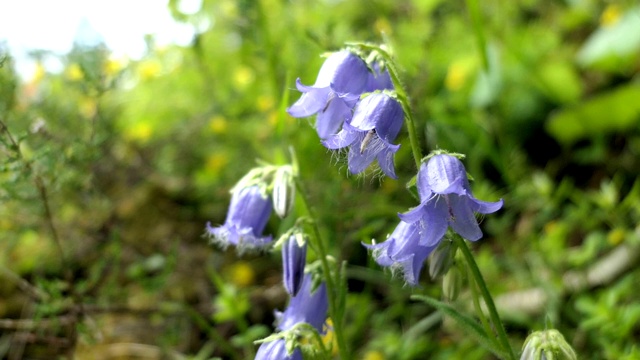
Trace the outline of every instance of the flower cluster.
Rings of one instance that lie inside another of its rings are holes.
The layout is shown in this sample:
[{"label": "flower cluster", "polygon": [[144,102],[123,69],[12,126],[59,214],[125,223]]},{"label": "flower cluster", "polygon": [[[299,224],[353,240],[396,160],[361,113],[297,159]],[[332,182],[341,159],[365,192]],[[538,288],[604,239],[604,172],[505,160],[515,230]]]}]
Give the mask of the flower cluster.
[{"label": "flower cluster", "polygon": [[406,282],[416,286],[424,261],[443,239],[449,227],[465,239],[475,242],[481,238],[482,234],[474,213],[488,214],[499,210],[503,204],[502,200],[495,202],[486,202],[476,199],[472,194],[464,165],[457,157],[446,154],[437,154],[421,165],[417,178],[417,187],[421,203],[406,213],[398,215],[401,221],[394,232],[385,242],[369,246],[372,250],[377,263],[382,266],[402,269]]},{"label": "flower cluster", "polygon": [[311,86],[305,86],[297,79],[297,88],[304,95],[288,109],[288,113],[295,117],[305,117],[317,114],[316,128],[323,145],[330,149],[340,149],[349,147],[348,164],[349,171],[354,174],[363,172],[376,158],[384,174],[395,179],[393,156],[400,146],[392,144],[401,129],[404,117],[404,113],[392,90],[393,86],[388,71],[382,70],[380,64],[374,61],[369,65],[357,55],[349,50],[342,50],[329,56],[321,68],[315,84]]}]

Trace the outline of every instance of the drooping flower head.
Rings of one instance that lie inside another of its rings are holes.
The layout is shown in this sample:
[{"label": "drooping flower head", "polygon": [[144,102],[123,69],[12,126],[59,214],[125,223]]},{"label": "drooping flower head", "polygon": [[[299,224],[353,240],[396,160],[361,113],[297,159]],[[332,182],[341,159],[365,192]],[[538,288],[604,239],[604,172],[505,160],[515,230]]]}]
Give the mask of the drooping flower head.
[{"label": "drooping flower head", "polygon": [[399,132],[403,124],[404,113],[400,104],[395,98],[384,92],[372,93],[361,100],[357,104],[351,121],[344,124],[343,129],[337,134],[323,141],[323,145],[330,149],[338,149],[349,147],[348,162],[349,171],[354,174],[362,172],[376,159],[384,173],[391,178],[396,178],[393,159],[394,155],[399,150],[399,145],[392,144]]},{"label": "drooping flower head", "polygon": [[382,243],[371,245],[363,244],[368,248],[373,250],[373,255],[376,261],[380,266],[389,267],[402,270],[406,282],[414,287],[418,282],[420,273],[426,259],[436,246],[424,246],[419,244],[420,236],[417,225],[408,223],[401,221],[391,235]]},{"label": "drooping flower head", "polygon": [[481,238],[482,234],[474,213],[488,214],[499,210],[503,204],[502,198],[496,202],[486,202],[476,199],[472,194],[464,165],[457,157],[446,154],[439,154],[430,158],[427,163],[423,163],[420,168],[417,179],[417,187],[421,202],[418,206],[403,214],[399,214],[400,219],[411,224],[415,224],[419,227],[420,237],[419,244],[425,246],[435,246],[440,242],[449,227],[464,238],[471,241],[476,241]]},{"label": "drooping flower head", "polygon": [[313,280],[311,275],[307,273],[304,277],[302,285],[297,295],[291,298],[290,302],[287,308],[284,312],[275,312],[276,317],[277,329],[281,331],[289,330],[299,323],[308,323],[321,333],[323,330],[323,325],[327,317],[328,305],[327,291],[324,282],[312,293]]},{"label": "drooping flower head", "polygon": [[303,360],[302,354],[299,348],[295,348],[292,355],[288,355],[286,348],[286,343],[284,339],[280,339],[270,342],[266,342],[261,344],[256,355],[255,360]]},{"label": "drooping flower head", "polygon": [[272,236],[263,236],[263,232],[269,219],[272,209],[272,203],[268,196],[263,193],[258,185],[251,185],[253,186],[244,187],[233,191],[231,201],[225,222],[222,226],[214,227],[208,222],[206,226],[206,232],[213,242],[225,247],[231,244],[237,246],[239,250],[249,249],[260,249],[270,244],[272,240]]},{"label": "drooping flower head", "polygon": [[351,117],[351,111],[360,94],[364,92],[369,80],[370,72],[365,62],[356,54],[348,50],[341,50],[330,55],[325,61],[320,70],[315,83],[311,86],[304,86],[298,77],[296,83],[297,89],[303,94],[299,100],[286,110],[290,115],[297,118],[307,117],[317,113],[316,126],[319,137],[323,139],[338,132],[343,122]]},{"label": "drooping flower head", "polygon": [[298,241],[298,237],[294,233],[285,241],[282,247],[283,273],[283,280],[286,291],[292,296],[296,296],[302,286],[304,278],[304,269],[306,261],[306,255],[307,245],[303,238],[301,242]]}]

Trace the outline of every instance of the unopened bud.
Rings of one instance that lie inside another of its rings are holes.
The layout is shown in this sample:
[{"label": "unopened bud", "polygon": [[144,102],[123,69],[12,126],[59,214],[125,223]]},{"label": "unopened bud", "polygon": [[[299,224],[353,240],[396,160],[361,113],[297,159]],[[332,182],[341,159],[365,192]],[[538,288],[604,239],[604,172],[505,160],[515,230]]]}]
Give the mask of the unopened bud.
[{"label": "unopened bud", "polygon": [[449,270],[443,277],[443,294],[445,298],[451,301],[456,300],[460,292],[462,285],[462,274],[457,266],[452,266]]},{"label": "unopened bud", "polygon": [[454,255],[452,251],[452,242],[445,239],[444,241],[441,241],[437,248],[431,253],[429,260],[429,274],[432,279],[434,279],[444,274],[448,271],[452,264]]},{"label": "unopened bud", "polygon": [[552,359],[557,360],[576,360],[577,356],[574,350],[566,341],[561,333],[554,329],[551,330],[539,331],[533,333],[528,336],[523,346],[523,351],[520,360],[548,360]]},{"label": "unopened bud", "polygon": [[303,234],[293,234],[284,243],[282,247],[283,269],[283,280],[285,289],[291,296],[295,296],[301,288],[304,275],[304,270],[306,262],[306,253],[307,245],[303,238]]},{"label": "unopened bud", "polygon": [[293,207],[295,196],[295,183],[291,166],[282,166],[276,170],[274,178],[273,197],[272,195],[274,209],[277,215],[282,218],[286,217]]}]

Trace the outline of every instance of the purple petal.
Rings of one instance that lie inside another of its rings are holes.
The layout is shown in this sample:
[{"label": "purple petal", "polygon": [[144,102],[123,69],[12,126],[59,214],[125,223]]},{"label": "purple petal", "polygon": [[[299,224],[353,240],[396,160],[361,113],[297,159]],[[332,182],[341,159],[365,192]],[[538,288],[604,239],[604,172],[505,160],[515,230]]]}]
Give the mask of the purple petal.
[{"label": "purple petal", "polygon": [[445,234],[448,226],[447,220],[449,216],[448,211],[448,207],[445,201],[439,196],[435,196],[425,203],[424,210],[424,214],[420,222],[420,232],[421,238],[419,244],[423,246],[432,247],[438,244]]},{"label": "purple petal", "polygon": [[370,72],[364,61],[357,55],[347,50],[343,50],[333,54],[327,58],[320,71],[316,83],[331,84],[336,91],[342,93],[355,93],[359,94],[363,92],[367,84],[368,77]]},{"label": "purple petal", "polygon": [[329,137],[322,141],[322,145],[329,149],[340,149],[348,146],[355,142],[360,135],[357,131],[353,131],[350,127],[348,123],[345,123],[343,129],[339,133]]},{"label": "purple petal", "polygon": [[299,91],[304,92],[300,99],[287,109],[287,112],[292,116],[298,118],[310,116],[317,113],[323,109],[327,104],[328,97],[331,90],[328,86],[323,88],[305,86],[301,84],[300,79],[296,79],[296,83]]},{"label": "purple petal", "polygon": [[339,131],[344,121],[348,120],[351,115],[351,108],[346,104],[344,99],[332,92],[328,96],[327,104],[318,114],[316,121],[316,127],[319,137],[323,139],[335,134]]},{"label": "purple petal", "polygon": [[376,90],[383,90],[388,89],[390,90],[394,88],[393,84],[391,80],[389,72],[385,69],[381,74],[380,67],[378,63],[373,64],[374,73],[370,73],[365,91],[368,92],[372,92]]},{"label": "purple petal", "polygon": [[503,205],[503,200],[501,199],[496,202],[488,202],[482,201],[470,196],[470,206],[473,212],[478,212],[484,214],[488,214],[493,213],[499,210]]},{"label": "purple petal", "polygon": [[291,356],[287,355],[286,344],[284,339],[279,339],[274,341],[261,344],[255,357],[255,360],[303,360],[302,354],[299,348],[296,348]]},{"label": "purple petal", "polygon": [[430,190],[438,194],[448,194],[453,193],[461,195],[466,194],[469,188],[465,167],[460,160],[453,156],[444,154],[440,154],[433,157],[427,162],[426,166],[421,166],[419,180],[423,186],[426,182]]},{"label": "purple petal", "polygon": [[404,213],[398,213],[399,218],[404,222],[409,223],[414,223],[420,221],[424,215],[424,207],[426,206],[426,202],[424,202],[419,205],[409,210],[408,212]]},{"label": "purple petal", "polygon": [[448,195],[449,201],[453,216],[449,222],[452,229],[466,239],[472,241],[476,241],[483,236],[470,204],[469,197],[452,194]]},{"label": "purple petal", "polygon": [[306,252],[307,248],[306,243],[300,247],[294,234],[282,245],[283,277],[284,287],[291,296],[296,296],[301,287],[304,276],[304,271],[306,260]]},{"label": "purple petal", "polygon": [[307,323],[316,328],[319,332],[323,332],[323,325],[326,319],[328,308],[328,302],[326,286],[323,282],[313,293],[311,293],[312,285],[312,279],[311,275],[305,275],[301,288],[297,295],[292,297],[286,310],[282,313],[275,313],[278,320],[277,328],[282,331],[290,329],[297,324],[303,322]]},{"label": "purple petal", "polygon": [[401,106],[396,100],[385,94],[381,93],[374,93],[365,97],[356,105],[352,119],[350,124],[361,131],[367,131],[375,128],[378,136],[388,142],[392,142],[394,140],[401,128],[403,123],[403,112]]},{"label": "purple petal", "polygon": [[[358,138],[351,146],[349,150],[348,159],[348,169],[352,174],[356,174],[361,172],[365,170],[373,161],[376,157],[377,153],[372,151],[370,147],[363,152],[360,151],[362,140]],[[363,134],[359,134],[361,138],[364,137]]]},{"label": "purple petal", "polygon": [[394,164],[394,155],[399,149],[400,145],[390,145],[388,148],[378,153],[377,157],[380,167],[386,175],[394,179],[398,179],[395,173]]}]

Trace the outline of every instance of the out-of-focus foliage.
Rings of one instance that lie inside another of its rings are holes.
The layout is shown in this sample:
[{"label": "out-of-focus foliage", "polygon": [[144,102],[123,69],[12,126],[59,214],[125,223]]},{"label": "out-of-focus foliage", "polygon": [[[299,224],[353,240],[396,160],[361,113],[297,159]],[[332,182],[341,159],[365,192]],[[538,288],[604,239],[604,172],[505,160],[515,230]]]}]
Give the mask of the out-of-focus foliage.
[{"label": "out-of-focus foliage", "polygon": [[[348,177],[345,162],[322,147],[308,121],[292,119],[283,110],[298,97],[294,79],[313,84],[324,52],[339,49],[346,41],[388,41],[401,68],[425,150],[441,148],[467,154],[465,165],[476,181],[472,188],[479,199],[505,199],[504,210],[482,222],[485,238],[473,246],[478,262],[506,320],[506,327],[516,350],[531,331],[543,329],[549,319],[583,359],[633,359],[638,357],[640,214],[640,9],[633,1],[553,0],[481,1],[475,28],[467,6],[475,1],[412,0],[408,1],[204,0],[196,14],[181,13],[179,0],[169,0],[168,9],[177,21],[192,25],[196,33],[190,46],[157,47],[150,36],[146,55],[139,60],[115,58],[101,45],[80,44],[60,59],[65,70],[53,73],[41,65],[32,79],[19,80],[10,54],[0,51],[0,274],[0,319],[0,349],[7,358],[51,358],[53,354],[75,353],[80,358],[93,358],[91,354],[192,354],[193,358],[251,359],[257,347],[251,343],[272,330],[273,309],[283,309],[287,298],[281,284],[279,254],[254,254],[238,259],[235,253],[210,247],[202,237],[205,222],[223,223],[232,185],[260,159],[276,163],[288,161],[288,147],[293,145],[309,195],[334,256],[348,261],[347,337],[357,359],[491,359],[490,355],[453,323],[428,306],[408,300],[412,293],[441,298],[441,279],[423,281],[420,288],[412,289],[374,264],[360,243],[384,239],[398,221],[395,214],[417,204],[404,185],[415,173],[407,135],[398,137],[402,145],[396,157],[398,181],[376,178],[375,170],[363,177]],[[274,218],[267,230],[273,233],[287,229]],[[456,301],[462,308],[471,307],[464,290]],[[516,297],[532,288],[539,297]],[[621,248],[627,256],[612,258]]]}]

